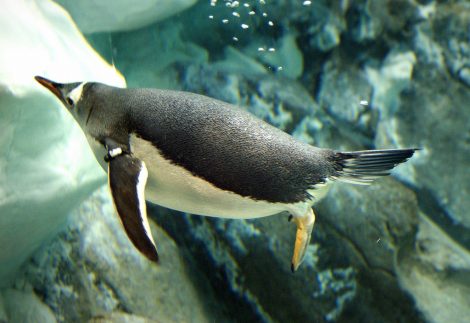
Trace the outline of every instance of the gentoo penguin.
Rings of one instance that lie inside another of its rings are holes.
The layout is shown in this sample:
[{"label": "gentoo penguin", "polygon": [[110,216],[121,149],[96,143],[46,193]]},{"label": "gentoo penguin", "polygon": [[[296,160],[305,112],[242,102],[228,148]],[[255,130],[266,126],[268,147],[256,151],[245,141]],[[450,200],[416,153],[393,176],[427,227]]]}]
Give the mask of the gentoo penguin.
[{"label": "gentoo penguin", "polygon": [[370,150],[366,151],[344,152],[318,148],[296,140],[288,134],[268,124],[236,106],[198,94],[170,90],[118,88],[95,82],[58,83],[36,75],[35,79],[57,97],[80,125],[98,161],[108,174],[109,185],[117,212],[128,236],[138,250],[152,261],[158,261],[158,255],[147,219],[145,200],[169,208],[194,214],[227,218],[244,219],[268,216],[287,211],[297,226],[295,243],[291,266],[292,271],[297,270],[305,255],[315,220],[312,205],[325,195],[328,184],[335,180],[367,185],[377,177],[388,175],[391,169],[411,157],[416,149]]}]

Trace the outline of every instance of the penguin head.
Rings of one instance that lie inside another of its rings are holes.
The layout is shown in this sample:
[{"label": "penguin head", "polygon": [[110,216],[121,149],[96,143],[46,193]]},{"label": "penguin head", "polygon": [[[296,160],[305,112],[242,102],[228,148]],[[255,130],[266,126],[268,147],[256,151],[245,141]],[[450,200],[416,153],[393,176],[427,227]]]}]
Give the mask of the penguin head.
[{"label": "penguin head", "polygon": [[35,80],[52,92],[62,103],[72,115],[80,125],[83,125],[85,116],[88,115],[88,110],[86,102],[83,102],[82,98],[84,98],[86,90],[86,86],[87,82],[62,83],[58,83],[45,78],[40,76],[35,76]]}]

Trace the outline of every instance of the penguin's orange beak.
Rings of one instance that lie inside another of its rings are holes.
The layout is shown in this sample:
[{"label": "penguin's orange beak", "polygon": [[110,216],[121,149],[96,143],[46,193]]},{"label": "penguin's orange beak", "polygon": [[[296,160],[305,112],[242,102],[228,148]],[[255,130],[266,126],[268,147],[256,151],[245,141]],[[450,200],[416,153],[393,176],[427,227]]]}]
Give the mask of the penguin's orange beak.
[{"label": "penguin's orange beak", "polygon": [[60,88],[62,84],[54,82],[43,77],[39,76],[36,76],[34,77],[36,81],[45,87],[49,90],[62,101],[63,101],[62,94],[60,90]]}]

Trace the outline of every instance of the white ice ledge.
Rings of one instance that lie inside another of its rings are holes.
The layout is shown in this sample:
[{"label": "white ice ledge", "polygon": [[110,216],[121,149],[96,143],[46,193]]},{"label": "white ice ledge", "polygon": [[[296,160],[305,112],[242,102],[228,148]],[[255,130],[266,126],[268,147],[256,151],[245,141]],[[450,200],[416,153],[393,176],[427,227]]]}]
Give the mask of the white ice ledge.
[{"label": "white ice ledge", "polygon": [[6,287],[17,273],[21,265],[41,243],[52,237],[65,222],[69,212],[101,184],[105,181],[105,175],[96,162],[80,129],[54,96],[33,79],[36,74],[62,82],[85,80],[101,81],[118,86],[125,86],[125,82],[118,72],[101,59],[86,42],[66,12],[57,4],[48,0],[4,0],[0,12],[0,224],[0,287]]},{"label": "white ice ledge", "polygon": [[82,32],[87,33],[101,32],[122,31],[136,29],[167,18],[188,8],[194,4],[198,0],[141,0],[137,1],[129,0],[115,0],[111,1],[107,0],[57,0],[58,3],[68,10],[79,27]]}]

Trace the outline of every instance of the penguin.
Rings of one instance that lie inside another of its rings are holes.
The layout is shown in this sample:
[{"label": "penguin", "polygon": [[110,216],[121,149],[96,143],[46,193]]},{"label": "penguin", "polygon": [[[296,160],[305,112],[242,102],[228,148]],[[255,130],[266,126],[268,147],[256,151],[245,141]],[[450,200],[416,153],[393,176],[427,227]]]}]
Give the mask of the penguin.
[{"label": "penguin", "polygon": [[57,97],[81,127],[97,160],[108,175],[109,186],[115,207],[127,235],[137,249],[151,261],[157,262],[159,258],[147,219],[146,201],[179,211],[206,216],[239,219],[257,218],[287,212],[297,227],[291,269],[295,273],[304,258],[316,218],[311,207],[325,195],[331,183],[338,181],[366,185],[379,177],[388,175],[395,166],[409,159],[417,149],[413,148],[343,152],[309,145],[272,126],[239,107],[202,95],[180,91],[138,88],[118,88],[95,82],[58,83],[40,76],[34,78]]}]

